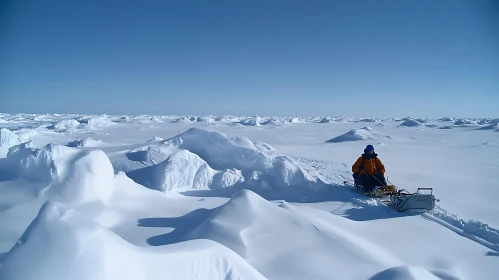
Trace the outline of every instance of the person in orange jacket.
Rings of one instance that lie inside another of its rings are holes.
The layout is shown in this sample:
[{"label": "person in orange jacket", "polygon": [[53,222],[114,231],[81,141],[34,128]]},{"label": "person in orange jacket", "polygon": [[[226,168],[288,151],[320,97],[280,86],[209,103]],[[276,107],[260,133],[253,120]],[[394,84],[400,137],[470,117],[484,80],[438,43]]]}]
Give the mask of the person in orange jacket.
[{"label": "person in orange jacket", "polygon": [[384,176],[385,168],[378,156],[374,151],[374,147],[368,144],[364,150],[364,154],[361,155],[352,166],[352,171],[356,186],[362,186],[364,192],[369,192],[373,190],[375,186],[387,186],[386,180]]}]

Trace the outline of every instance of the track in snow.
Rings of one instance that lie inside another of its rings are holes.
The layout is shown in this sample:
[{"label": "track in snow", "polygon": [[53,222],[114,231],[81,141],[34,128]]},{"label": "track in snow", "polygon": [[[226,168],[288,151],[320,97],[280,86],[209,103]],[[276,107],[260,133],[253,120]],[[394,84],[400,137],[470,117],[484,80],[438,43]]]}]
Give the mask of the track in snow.
[{"label": "track in snow", "polygon": [[[421,217],[439,224],[460,235],[499,253],[499,230],[491,227],[483,222],[472,220],[465,220],[454,214],[448,212],[439,206],[436,206],[432,211],[421,213]],[[310,172],[315,172],[328,184],[339,186],[343,186],[344,178],[350,178],[351,174],[348,169],[347,165],[343,163],[335,163],[327,161],[323,161],[299,157],[292,157],[292,159],[299,163],[301,167]],[[358,200],[358,198],[352,198],[352,200]]]}]

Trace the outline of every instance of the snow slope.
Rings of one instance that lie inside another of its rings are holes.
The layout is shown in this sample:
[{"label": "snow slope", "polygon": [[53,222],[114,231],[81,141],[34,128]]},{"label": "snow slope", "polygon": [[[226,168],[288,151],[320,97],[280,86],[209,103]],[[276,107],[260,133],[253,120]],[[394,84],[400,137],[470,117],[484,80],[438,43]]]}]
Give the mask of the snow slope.
[{"label": "snow slope", "polygon": [[[0,153],[0,279],[369,279],[496,279],[499,272],[497,261],[499,254],[499,223],[496,200],[499,191],[492,187],[498,179],[499,146],[494,119],[468,119],[471,124],[449,124],[454,118],[436,119],[415,119],[430,125],[400,128],[398,119],[363,119],[376,121],[378,129],[358,128],[359,118],[335,118],[333,122],[321,122],[322,117],[260,117],[260,124],[270,121],[287,125],[255,126],[233,125],[247,118],[234,116],[221,117],[189,116],[186,121],[172,122],[182,116],[110,116],[1,114],[5,122],[0,127],[27,135]],[[345,187],[343,181],[351,179],[350,167],[367,144],[373,144],[386,168],[389,180],[399,187],[414,191],[418,186],[433,187],[435,195],[441,200],[433,211],[426,213],[398,213]],[[45,125],[70,123],[76,119],[79,126],[59,131]],[[96,142],[82,141],[73,147],[65,146],[75,139],[100,139]],[[326,142],[330,134],[339,136],[336,146]],[[453,127],[449,131],[433,127]]]},{"label": "snow slope", "polygon": [[69,279],[121,280],[130,279],[266,279],[235,253],[217,243],[204,240],[191,241],[162,248],[144,248],[131,245],[113,233],[94,222],[87,219],[76,211],[66,208],[62,205],[49,202],[43,206],[38,215],[28,228],[21,239],[7,255],[0,269],[0,279],[42,280]]},{"label": "snow slope", "polygon": [[25,142],[22,138],[8,129],[4,128],[0,129],[0,147],[9,148],[11,147],[22,143]]},{"label": "snow slope", "polygon": [[326,142],[337,143],[349,141],[370,140],[374,140],[391,139],[392,137],[377,132],[371,128],[369,126],[357,129],[353,129],[346,133],[329,140]]}]

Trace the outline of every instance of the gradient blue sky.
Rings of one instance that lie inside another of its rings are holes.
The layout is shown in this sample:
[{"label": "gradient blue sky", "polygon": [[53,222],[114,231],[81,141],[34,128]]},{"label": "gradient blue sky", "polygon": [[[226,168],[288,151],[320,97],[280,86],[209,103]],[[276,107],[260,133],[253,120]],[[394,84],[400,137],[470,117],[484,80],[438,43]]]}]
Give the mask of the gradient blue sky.
[{"label": "gradient blue sky", "polygon": [[499,1],[493,0],[346,1],[241,0],[225,1],[49,1],[0,0],[0,112],[143,114],[169,114],[308,115],[466,117],[498,117],[499,97]]}]

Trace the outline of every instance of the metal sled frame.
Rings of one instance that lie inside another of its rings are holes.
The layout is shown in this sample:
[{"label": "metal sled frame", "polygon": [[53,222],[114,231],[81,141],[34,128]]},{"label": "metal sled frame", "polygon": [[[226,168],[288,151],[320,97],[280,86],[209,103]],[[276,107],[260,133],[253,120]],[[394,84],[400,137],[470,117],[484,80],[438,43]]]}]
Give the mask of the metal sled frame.
[{"label": "metal sled frame", "polygon": [[432,188],[418,188],[416,193],[410,193],[405,190],[400,190],[395,193],[390,195],[390,201],[391,207],[398,211],[415,210],[432,210],[435,206],[435,202],[440,200],[438,200],[434,197]]}]

